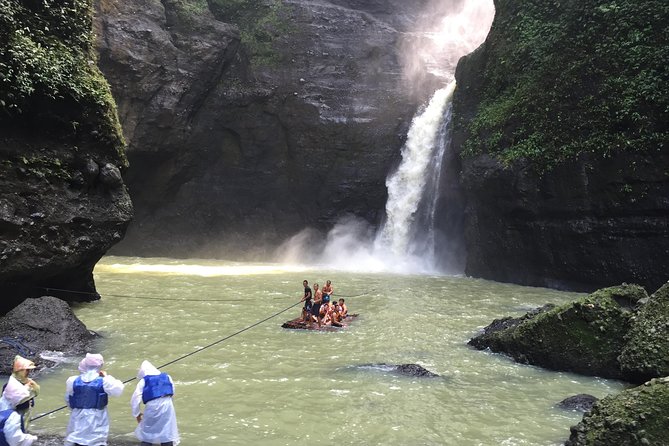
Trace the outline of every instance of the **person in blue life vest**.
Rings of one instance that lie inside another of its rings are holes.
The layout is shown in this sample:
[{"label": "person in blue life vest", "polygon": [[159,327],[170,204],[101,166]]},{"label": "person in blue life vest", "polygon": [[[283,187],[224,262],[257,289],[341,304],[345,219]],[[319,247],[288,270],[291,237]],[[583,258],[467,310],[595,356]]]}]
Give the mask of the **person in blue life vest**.
[{"label": "person in blue life vest", "polygon": [[67,404],[72,410],[65,437],[65,446],[106,446],[109,429],[109,419],[107,410],[108,396],[118,397],[123,393],[124,383],[102,371],[104,360],[102,355],[87,353],[85,358],[81,361],[78,368],[81,374],[77,376],[72,376],[67,379],[65,399]]},{"label": "person in blue life vest", "polygon": [[[180,440],[172,397],[174,393],[174,383],[169,375],[161,372],[149,362],[145,360],[141,365],[137,374],[138,382],[135,390],[131,398],[131,404],[132,414],[139,424],[135,430],[135,434],[143,446],[158,444],[165,446],[179,445]],[[143,414],[141,411],[141,403],[145,405]]]},{"label": "person in blue life vest", "polygon": [[14,377],[10,376],[9,380],[2,393],[2,402],[8,404],[9,408],[4,407],[0,412],[0,446],[30,446],[39,437],[25,433],[23,425],[23,418],[16,410],[17,406],[30,400],[30,393],[26,387]]}]

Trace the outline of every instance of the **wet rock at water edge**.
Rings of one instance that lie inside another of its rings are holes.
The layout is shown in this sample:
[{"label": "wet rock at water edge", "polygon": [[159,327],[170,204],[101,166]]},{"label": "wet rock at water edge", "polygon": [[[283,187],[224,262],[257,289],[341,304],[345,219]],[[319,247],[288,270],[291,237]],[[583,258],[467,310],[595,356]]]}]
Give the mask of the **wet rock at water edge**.
[{"label": "wet rock at water edge", "polygon": [[669,378],[662,378],[649,381],[640,386],[628,389],[618,394],[608,396],[597,402],[576,426],[572,426],[570,438],[566,441],[565,446],[603,446],[646,445],[662,446],[667,444],[667,409],[669,405]]},{"label": "wet rock at water edge", "polygon": [[572,410],[585,412],[589,411],[592,407],[599,399],[589,394],[579,394],[567,398],[563,400],[556,405],[558,408],[566,410]]},{"label": "wet rock at water edge", "polygon": [[645,290],[637,285],[624,284],[619,286],[602,289],[568,304],[555,307],[544,307],[541,311],[529,313],[521,318],[508,318],[495,321],[484,329],[483,333],[470,340],[469,344],[480,350],[489,349],[494,352],[507,354],[518,362],[540,366],[552,370],[566,371],[615,379],[625,379],[625,374],[621,369],[618,359],[626,342],[625,336],[632,323],[636,304],[648,296]]},{"label": "wet rock at water edge", "polygon": [[45,351],[56,351],[73,354],[82,354],[89,350],[98,335],[88,329],[74,314],[66,302],[51,296],[27,299],[0,319],[0,374],[10,374],[14,355],[19,354],[35,362],[39,369],[52,364],[40,358],[39,353]]}]

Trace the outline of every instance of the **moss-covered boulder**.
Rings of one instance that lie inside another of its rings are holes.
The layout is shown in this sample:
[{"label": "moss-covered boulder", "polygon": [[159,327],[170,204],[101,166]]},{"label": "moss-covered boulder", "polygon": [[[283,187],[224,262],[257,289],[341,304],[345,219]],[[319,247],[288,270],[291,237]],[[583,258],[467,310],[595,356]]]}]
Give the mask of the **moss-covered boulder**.
[{"label": "moss-covered boulder", "polygon": [[642,386],[626,390],[617,395],[607,397],[596,403],[591,411],[587,413],[579,424],[571,428],[571,436],[564,446],[609,446],[668,445],[669,438],[669,378],[653,379]]},{"label": "moss-covered boulder", "polygon": [[624,284],[619,286],[602,289],[571,303],[529,314],[519,319],[510,319],[494,322],[498,329],[486,329],[483,334],[472,339],[469,344],[479,349],[488,348],[493,351],[508,354],[519,362],[531,364],[554,370],[566,371],[612,378],[622,378],[623,374],[617,361],[625,343],[625,336],[630,325],[633,308],[639,300],[649,297],[641,286]]},{"label": "moss-covered boulder", "polygon": [[653,294],[645,305],[633,316],[631,327],[627,336],[627,340],[619,359],[622,370],[630,381],[642,382],[652,378],[669,376],[669,282]]}]

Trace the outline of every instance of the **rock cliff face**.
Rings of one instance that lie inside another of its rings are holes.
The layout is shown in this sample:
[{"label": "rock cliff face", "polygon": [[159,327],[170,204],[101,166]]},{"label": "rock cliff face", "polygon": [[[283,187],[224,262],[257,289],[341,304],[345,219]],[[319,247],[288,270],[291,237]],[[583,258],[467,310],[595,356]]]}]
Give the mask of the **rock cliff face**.
[{"label": "rock cliff face", "polygon": [[397,1],[300,1],[264,2],[246,10],[242,1],[236,10],[224,2],[200,2],[140,0],[100,0],[96,9],[100,66],[113,88],[129,149],[130,168],[127,179],[137,211],[136,219],[116,252],[149,255],[227,255],[254,254],[254,249],[273,244],[307,226],[326,229],[342,214],[354,214],[376,224],[380,220],[386,200],[385,177],[398,156],[410,119],[426,93],[411,96],[403,82],[397,52],[405,25],[412,20],[412,9],[420,6]]},{"label": "rock cliff face", "polygon": [[[0,191],[0,312],[4,313],[27,297],[48,294],[70,300],[90,300],[96,297],[92,271],[99,258],[116,242],[122,238],[132,214],[132,206],[120,174],[127,164],[123,150],[124,145],[109,88],[96,66],[91,51],[91,3],[84,0],[67,0],[54,7],[53,2],[3,2],[0,7]],[[65,289],[75,291],[64,293],[53,289]]]},{"label": "rock cliff face", "polygon": [[589,291],[623,281],[638,283],[653,291],[666,281],[669,268],[669,167],[667,101],[666,64],[668,53],[665,34],[669,8],[665,2],[607,2],[592,0],[584,2],[527,2],[522,5],[504,0],[497,0],[495,21],[484,45],[460,61],[456,74],[458,85],[454,102],[454,113],[457,117],[454,133],[455,151],[461,155],[461,195],[467,251],[466,274],[500,281]]}]

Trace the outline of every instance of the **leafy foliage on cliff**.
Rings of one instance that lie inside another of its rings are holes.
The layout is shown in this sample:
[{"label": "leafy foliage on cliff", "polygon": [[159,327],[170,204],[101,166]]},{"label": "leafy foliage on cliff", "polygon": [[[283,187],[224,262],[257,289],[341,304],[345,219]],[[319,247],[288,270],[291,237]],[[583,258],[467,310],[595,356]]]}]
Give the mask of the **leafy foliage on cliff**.
[{"label": "leafy foliage on cliff", "polygon": [[252,0],[209,0],[211,11],[219,20],[239,26],[241,34],[241,39],[251,58],[252,63],[257,66],[274,66],[280,62],[280,54],[273,48],[273,43],[278,37],[291,31],[291,26],[285,16],[285,7],[281,1],[277,0],[262,1]]},{"label": "leafy foliage on cliff", "polygon": [[0,0],[0,126],[7,129],[18,130],[59,137],[92,139],[108,147],[114,157],[120,157],[125,163],[124,143],[116,114],[115,106],[106,81],[96,67],[92,50],[92,21],[91,0]]},{"label": "leafy foliage on cliff", "polygon": [[507,163],[528,158],[545,169],[585,151],[607,156],[621,150],[666,150],[669,133],[669,3],[663,0],[533,0],[523,2],[496,0],[497,15],[489,36],[479,55],[485,63],[480,79],[480,104],[469,125],[470,134],[463,154],[492,153]]}]

